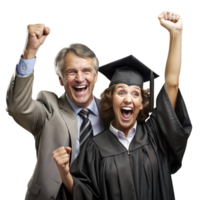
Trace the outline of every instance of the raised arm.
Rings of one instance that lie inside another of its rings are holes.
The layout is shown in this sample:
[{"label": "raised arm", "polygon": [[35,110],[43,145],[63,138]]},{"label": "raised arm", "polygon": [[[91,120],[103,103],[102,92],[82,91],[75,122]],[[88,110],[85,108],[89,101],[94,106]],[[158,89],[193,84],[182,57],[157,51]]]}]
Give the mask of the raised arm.
[{"label": "raised arm", "polygon": [[173,108],[175,109],[175,107],[178,91],[179,82],[179,78],[181,66],[181,54],[182,34],[182,21],[180,15],[177,14],[173,12],[164,12],[160,15],[158,17],[160,21],[160,24],[169,31],[170,37],[170,41],[169,50],[165,71],[165,83],[164,87],[169,98]]},{"label": "raised arm", "polygon": [[[23,65],[21,66],[22,74],[15,73],[12,77],[10,83],[8,87],[6,100],[7,102],[7,110],[9,114],[13,117],[16,122],[30,132],[36,137],[42,127],[42,125],[45,120],[45,110],[41,103],[32,99],[33,73],[26,74],[22,71],[30,71],[26,63],[22,60]],[[45,26],[40,24],[38,25],[28,25],[28,36],[27,41],[24,52],[23,59],[31,59],[35,57],[38,50],[41,45],[44,41],[49,32],[49,29],[44,27]]]}]

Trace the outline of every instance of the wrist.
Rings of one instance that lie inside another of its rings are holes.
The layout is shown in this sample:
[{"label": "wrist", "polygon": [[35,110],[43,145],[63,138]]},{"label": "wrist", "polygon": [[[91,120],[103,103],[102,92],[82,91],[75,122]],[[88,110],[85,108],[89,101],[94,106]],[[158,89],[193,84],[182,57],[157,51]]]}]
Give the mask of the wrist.
[{"label": "wrist", "polygon": [[181,37],[182,35],[182,28],[181,30],[175,29],[177,30],[173,30],[168,33],[170,33],[170,37],[173,38]]},{"label": "wrist", "polygon": [[29,50],[25,49],[23,54],[22,57],[23,60],[30,59],[32,59],[36,57],[37,50]]},{"label": "wrist", "polygon": [[71,195],[72,195],[73,185],[73,179],[70,173],[68,173],[66,174],[64,180],[62,177],[62,182],[63,182],[67,190],[70,194]]}]

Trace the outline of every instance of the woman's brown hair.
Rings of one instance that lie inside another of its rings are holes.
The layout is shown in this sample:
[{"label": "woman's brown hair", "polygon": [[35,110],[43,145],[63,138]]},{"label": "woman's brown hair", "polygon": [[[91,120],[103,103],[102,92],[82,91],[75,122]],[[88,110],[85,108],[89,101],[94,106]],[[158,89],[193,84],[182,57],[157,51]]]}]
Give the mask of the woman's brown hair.
[{"label": "woman's brown hair", "polygon": [[[110,122],[110,121],[114,119],[115,115],[114,116],[113,105],[113,93],[115,88],[115,84],[109,87],[101,94],[101,98],[99,106],[100,108],[100,112],[102,117]],[[149,116],[149,100],[150,96],[149,93],[149,89],[146,90],[142,89],[141,88],[142,102],[144,106],[142,110],[141,109],[137,117],[137,120],[139,123],[145,121]]]}]

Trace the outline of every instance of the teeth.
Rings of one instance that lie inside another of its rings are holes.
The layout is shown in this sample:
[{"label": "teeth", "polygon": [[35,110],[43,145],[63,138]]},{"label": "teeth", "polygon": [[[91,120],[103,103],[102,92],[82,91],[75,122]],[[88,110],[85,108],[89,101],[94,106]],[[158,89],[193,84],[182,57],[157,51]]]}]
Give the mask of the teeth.
[{"label": "teeth", "polygon": [[124,110],[132,110],[132,108],[126,107],[121,108]]},{"label": "teeth", "polygon": [[75,86],[75,88],[79,89],[87,87],[85,86]]}]

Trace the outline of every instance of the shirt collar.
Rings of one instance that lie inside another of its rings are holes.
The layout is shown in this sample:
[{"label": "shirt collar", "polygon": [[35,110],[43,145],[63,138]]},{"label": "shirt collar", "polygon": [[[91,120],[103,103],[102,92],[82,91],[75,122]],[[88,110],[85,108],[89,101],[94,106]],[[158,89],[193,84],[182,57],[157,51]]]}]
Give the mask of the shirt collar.
[{"label": "shirt collar", "polygon": [[[90,111],[91,112],[95,115],[98,116],[99,114],[98,108],[97,107],[96,102],[94,98],[94,97],[93,95],[93,99],[89,106],[87,107]],[[66,93],[66,98],[71,107],[76,115],[78,115],[78,113],[84,108],[81,108],[76,105],[71,101],[67,95]]]},{"label": "shirt collar", "polygon": [[[109,128],[112,133],[118,138],[120,138],[125,137],[124,133],[122,131],[118,130],[117,129],[113,127],[113,124],[112,126],[114,119],[112,122],[111,120],[110,127],[111,128]],[[137,126],[137,121],[135,121],[135,123],[133,127],[129,130],[127,138],[128,137],[133,137],[135,134]]]}]

